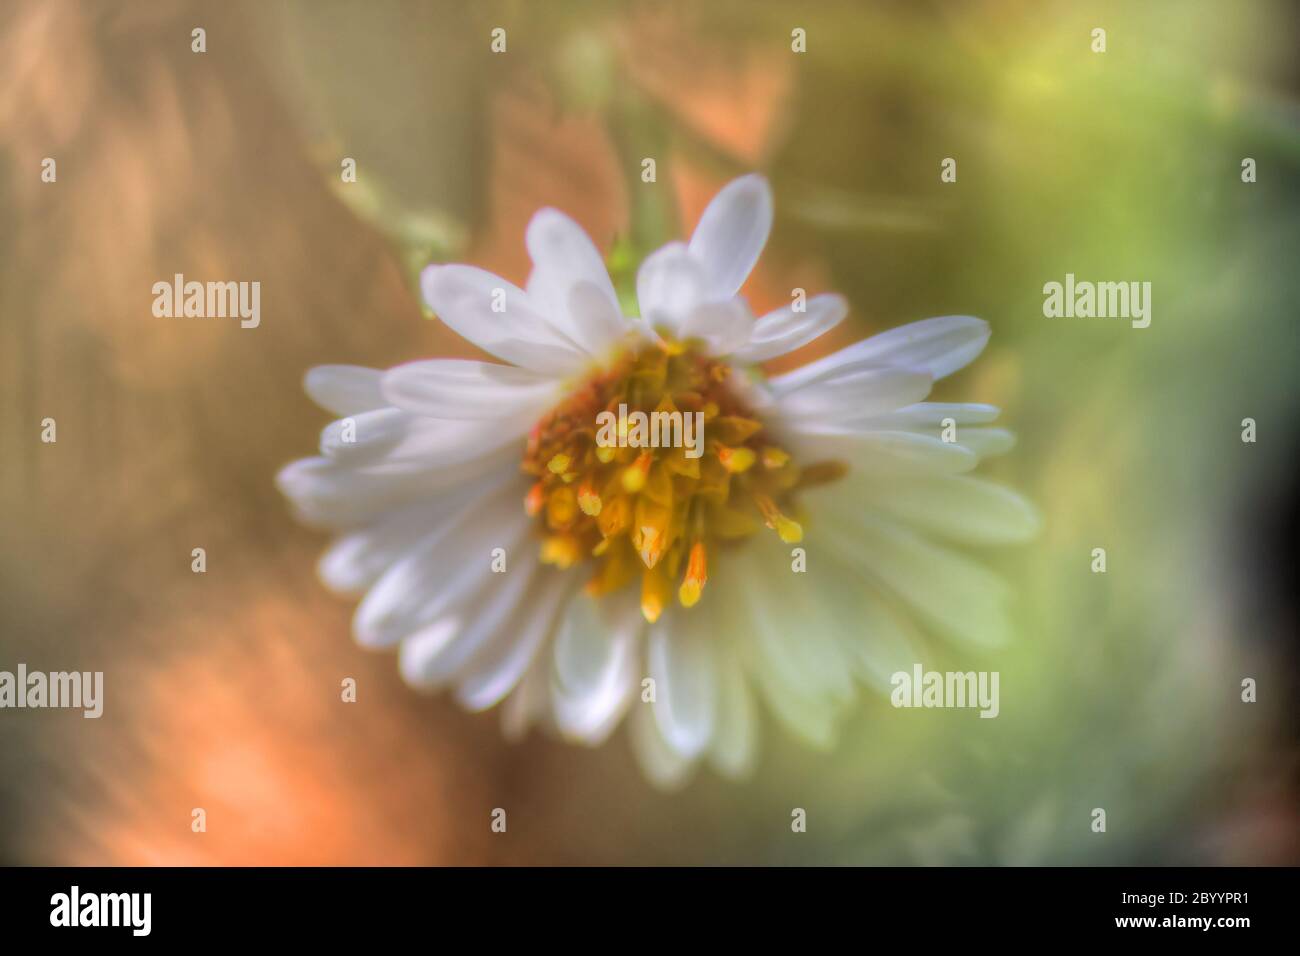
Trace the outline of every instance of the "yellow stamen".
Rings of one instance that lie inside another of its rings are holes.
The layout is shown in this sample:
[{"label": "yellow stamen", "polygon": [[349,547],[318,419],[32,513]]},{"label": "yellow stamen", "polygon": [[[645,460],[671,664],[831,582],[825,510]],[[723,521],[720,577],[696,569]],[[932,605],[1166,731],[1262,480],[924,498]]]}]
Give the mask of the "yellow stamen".
[{"label": "yellow stamen", "polygon": [[673,500],[672,479],[666,467],[652,467],[649,472],[645,483],[641,490],[641,497],[666,507],[671,507]]},{"label": "yellow stamen", "polygon": [[657,504],[644,496],[637,501],[633,525],[633,541],[643,562],[648,569],[656,566],[669,544],[669,525],[672,515],[672,508]]},{"label": "yellow stamen", "polygon": [[744,446],[734,448],[718,443],[716,447],[716,452],[718,459],[726,470],[730,473],[735,474],[743,473],[753,466],[756,460],[756,454],[752,449]]},{"label": "yellow stamen", "polygon": [[671,587],[667,577],[661,571],[647,570],[642,574],[642,585],[641,608],[643,615],[648,622],[653,623],[658,620],[662,613],[664,608],[671,599]]},{"label": "yellow stamen", "polygon": [[679,601],[685,608],[693,607],[700,599],[704,586],[707,581],[707,555],[704,543],[698,541],[692,545],[685,577],[679,589]]},{"label": "yellow stamen", "polygon": [[562,486],[555,489],[551,494],[547,503],[547,522],[550,527],[556,530],[564,530],[569,528],[577,518],[578,510],[576,496],[572,488],[566,486]]},{"label": "yellow stamen", "polygon": [[[635,344],[597,370],[530,430],[522,468],[534,483],[523,500],[525,512],[537,521],[542,561],[560,567],[589,566],[588,592],[597,596],[631,588],[640,576],[642,611],[647,620],[660,620],[674,598],[685,609],[699,604],[708,581],[710,548],[763,533],[764,523],[788,544],[802,540],[802,526],[781,509],[793,511],[802,489],[842,476],[845,466],[832,462],[797,462],[772,442],[762,422],[732,388],[726,365],[703,354],[693,343],[671,343],[668,348]],[[687,458],[687,448],[620,443],[599,447],[592,440],[600,413],[623,406],[643,414],[703,415],[705,440],[701,458]]]},{"label": "yellow stamen", "polygon": [[799,523],[782,515],[777,520],[775,529],[783,542],[787,544],[796,544],[800,542],[803,534],[802,527]]},{"label": "yellow stamen", "polygon": [[582,557],[582,549],[577,539],[569,535],[553,535],[544,539],[541,549],[541,559],[543,563],[554,565],[562,569],[566,569],[574,565]]},{"label": "yellow stamen", "polygon": [[614,498],[607,502],[603,502],[601,511],[597,518],[597,527],[603,537],[609,538],[620,534],[630,526],[631,508],[629,500],[625,495]]},{"label": "yellow stamen", "polygon": [[762,461],[764,468],[771,470],[783,467],[790,462],[790,458],[789,454],[780,448],[775,446],[765,446],[762,451]]},{"label": "yellow stamen", "polygon": [[663,547],[664,543],[662,530],[651,526],[644,526],[640,529],[641,533],[640,557],[647,568],[652,568],[656,565],[663,553]]},{"label": "yellow stamen", "polygon": [[776,530],[782,541],[788,544],[795,544],[802,540],[802,528],[800,524],[783,514],[769,496],[762,494],[757,494],[754,498],[766,523],[769,528]]},{"label": "yellow stamen", "polygon": [[763,428],[761,423],[755,419],[743,416],[729,416],[718,416],[709,426],[712,434],[721,443],[734,446],[743,444]]},{"label": "yellow stamen", "polygon": [[579,506],[584,514],[594,517],[600,515],[602,508],[602,501],[593,484],[593,477],[589,475],[582,483],[578,489],[577,498]]},{"label": "yellow stamen", "polygon": [[645,484],[653,458],[652,452],[643,451],[632,464],[625,469],[622,474],[622,482],[625,490],[631,493],[639,492]]}]

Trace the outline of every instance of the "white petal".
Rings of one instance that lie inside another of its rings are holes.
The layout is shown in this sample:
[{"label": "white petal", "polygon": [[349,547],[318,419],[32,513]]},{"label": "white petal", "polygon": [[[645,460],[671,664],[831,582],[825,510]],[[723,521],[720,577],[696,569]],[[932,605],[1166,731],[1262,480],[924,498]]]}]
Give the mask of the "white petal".
[{"label": "white petal", "polygon": [[677,333],[682,340],[698,340],[704,343],[711,355],[724,355],[733,352],[735,348],[746,340],[753,322],[753,317],[743,300],[735,298],[726,300],[702,304],[695,307],[678,326]]},{"label": "white petal", "polygon": [[[847,704],[855,695],[844,656],[831,627],[825,625],[824,610],[810,600],[801,575],[789,575],[789,549],[772,537],[750,539],[718,567],[719,587],[711,597],[719,601],[742,603],[740,597],[730,597],[741,593],[749,624],[744,630],[748,645],[757,652],[757,661],[799,696]],[[736,614],[739,609],[728,606],[725,614]],[[739,581],[740,592],[730,590]]]},{"label": "white petal", "polygon": [[[1003,454],[1013,448],[1016,442],[1016,436],[1012,431],[1001,428],[977,427],[961,427],[960,423],[951,436],[956,438],[952,444],[964,448],[979,459]],[[914,433],[936,438],[944,438],[946,428],[942,425],[927,427],[914,428]],[[867,428],[871,427],[870,423],[855,423]]]},{"label": "white petal", "polygon": [[418,416],[397,408],[390,407],[333,422],[321,431],[320,449],[327,458],[345,468],[395,471],[411,466],[427,471],[478,458],[499,448],[520,443],[537,420],[537,407],[517,407],[490,421],[436,419]]},{"label": "white petal", "polygon": [[760,664],[753,669],[753,677],[758,689],[779,722],[806,746],[827,752],[835,747],[837,737],[838,707],[827,698],[804,695],[793,688],[771,667]]},{"label": "white petal", "polygon": [[958,443],[945,442],[940,437],[912,432],[855,432],[845,429],[833,430],[816,424],[792,436],[786,443],[802,460],[812,461],[824,459],[840,460],[848,464],[851,472],[868,475],[893,474],[948,474],[969,471],[978,464],[978,456]]},{"label": "white petal", "polygon": [[612,300],[593,283],[582,281],[571,286],[568,298],[568,309],[579,339],[591,354],[598,357],[638,329],[637,325],[623,315],[621,308],[616,300]]},{"label": "white petal", "polygon": [[740,664],[731,649],[722,644],[717,648],[718,664],[718,688],[717,725],[709,752],[710,761],[719,772],[732,778],[743,778],[751,773],[756,761],[758,728],[754,702]]},{"label": "white petal", "polygon": [[492,578],[514,581],[518,574],[494,575],[491,570],[492,548],[503,547],[519,566],[533,549],[514,555],[513,551],[531,525],[511,486],[462,511],[455,519],[428,536],[384,574],[361,602],[354,617],[354,633],[359,643],[368,646],[387,646],[470,602]]},{"label": "white petal", "polygon": [[385,397],[395,406],[411,413],[437,418],[469,420],[512,417],[523,411],[529,412],[531,418],[536,418],[560,398],[560,381],[522,368],[461,359],[436,359],[409,363],[392,368],[383,376],[382,387]]},{"label": "white petal", "polygon": [[892,687],[892,676],[918,659],[910,629],[896,611],[892,602],[888,602],[878,593],[864,589],[857,604],[856,627],[846,628],[840,632],[853,653],[855,670],[861,679],[881,693],[888,693]]},{"label": "white petal", "polygon": [[849,373],[819,379],[779,395],[777,402],[781,415],[813,425],[845,421],[851,422],[880,415],[917,402],[929,393],[933,381],[928,372],[896,367],[853,370]]},{"label": "white petal", "polygon": [[666,245],[648,256],[639,268],[637,278],[637,294],[642,318],[652,326],[664,326],[674,333],[690,313],[707,299],[708,277],[702,265],[689,254],[684,244],[676,242]]},{"label": "white petal", "polygon": [[412,417],[400,409],[385,407],[344,418],[331,423],[322,430],[319,446],[321,453],[332,460],[343,462],[362,462],[376,459],[390,452],[410,435],[414,421]]},{"label": "white petal", "polygon": [[450,510],[445,505],[452,495],[441,495],[429,501],[421,501],[398,508],[379,517],[375,523],[342,536],[333,543],[318,562],[318,574],[331,589],[344,593],[364,593],[385,571],[423,538],[449,519]]},{"label": "white petal", "polygon": [[422,671],[426,661],[431,659],[447,645],[463,627],[464,623],[459,616],[449,615],[440,619],[411,635],[400,644],[398,658],[399,671],[406,682],[413,687],[423,687]]},{"label": "white petal", "polygon": [[501,714],[502,733],[508,741],[517,742],[523,739],[532,725],[538,720],[545,717],[549,699],[549,660],[546,654],[540,654],[534,660],[518,685],[503,703]]},{"label": "white petal", "polygon": [[[748,542],[714,569],[704,601],[717,601],[718,622],[728,625],[719,631],[734,637],[738,657],[778,719],[803,742],[823,750],[834,744],[837,716],[852,693],[847,656],[826,646],[836,640],[833,634],[815,632],[800,619],[800,612],[782,598],[774,576],[782,572],[755,552],[766,551],[769,560],[774,552]],[[788,552],[782,570],[789,575]],[[838,675],[829,671],[838,666]]]},{"label": "white petal", "polygon": [[[317,573],[330,589],[343,594],[361,594],[396,560],[413,541],[374,535],[368,528],[342,536],[322,555],[317,565]],[[427,533],[429,529],[413,525],[412,538]]]},{"label": "white petal", "polygon": [[848,314],[848,303],[841,295],[823,294],[806,301],[804,312],[795,312],[792,304],[767,314],[757,320],[751,329],[748,343],[735,351],[734,356],[737,361],[752,364],[759,363],[793,351],[815,340],[838,325]]},{"label": "white petal", "polygon": [[700,632],[697,613],[672,608],[648,630],[647,661],[649,676],[656,681],[656,699],[652,706],[663,740],[685,758],[694,758],[704,751],[711,739],[714,725],[717,689],[712,641],[717,635]]},{"label": "white petal", "polygon": [[778,391],[784,391],[852,366],[869,367],[892,365],[927,371],[937,381],[972,361],[986,345],[990,332],[987,322],[968,316],[948,316],[919,321],[893,329],[856,343],[784,375],[773,377],[770,384]]},{"label": "white petal", "polygon": [[456,694],[458,701],[469,710],[478,711],[494,706],[505,698],[520,682],[554,632],[561,604],[571,592],[570,581],[550,569],[542,569],[512,620],[511,629],[475,653],[458,675],[460,682]]},{"label": "white petal", "polygon": [[613,730],[631,702],[637,685],[640,639],[644,623],[635,595],[630,591],[597,602],[580,592],[571,599],[558,628],[552,654],[552,692],[557,728],[567,737],[594,746],[603,742]]},{"label": "white petal", "polygon": [[536,268],[554,277],[563,287],[561,299],[567,296],[568,287],[577,282],[584,281],[594,284],[613,301],[617,301],[613,286],[599,251],[584,230],[572,219],[558,210],[548,208],[537,211],[526,229],[526,245]]},{"label": "white petal", "polygon": [[444,323],[473,344],[502,359],[543,374],[565,375],[581,367],[586,360],[585,354],[569,339],[557,330],[536,308],[524,291],[503,279],[483,270],[463,265],[427,266],[420,277],[425,300]]},{"label": "white petal", "polygon": [[343,365],[324,365],[312,368],[305,375],[304,388],[311,399],[318,405],[339,416],[347,416],[378,409],[387,404],[380,391],[381,371],[357,366]]},{"label": "white petal", "polygon": [[994,421],[1000,413],[1000,409],[993,405],[974,403],[947,403],[921,402],[882,415],[872,421],[863,422],[863,426],[878,426],[880,430],[893,430],[926,427],[941,428],[948,418],[956,425],[983,424]]},{"label": "white petal", "polygon": [[1025,498],[1000,485],[969,476],[918,476],[905,481],[886,481],[873,483],[862,491],[862,500],[926,532],[960,542],[976,544],[1003,544],[1027,541],[1039,531],[1040,522],[1037,513]]},{"label": "white petal", "polygon": [[[571,340],[589,353],[597,354],[610,344],[605,320],[611,315],[620,321],[612,330],[615,336],[626,330],[613,286],[600,254],[585,232],[576,222],[557,210],[543,209],[536,213],[527,228],[526,244],[536,268],[528,282],[528,292],[541,301],[551,322]],[[580,283],[590,290],[591,298],[580,311],[574,309],[573,291]],[[591,310],[602,302],[604,307],[597,312]]]},{"label": "white petal", "polygon": [[1009,593],[1004,582],[988,569],[945,548],[933,544],[904,527],[845,506],[835,511],[822,533],[845,559],[864,569],[891,591],[908,602],[925,621],[950,638],[978,646],[999,646],[1005,643],[1011,632],[1004,608]]},{"label": "white petal", "polygon": [[[476,591],[472,599],[447,604],[435,617],[402,640],[399,655],[402,677],[413,686],[432,690],[445,686],[476,651],[499,637],[513,638],[517,617],[524,606],[524,598],[535,581],[539,564],[530,551],[530,556],[522,556],[508,573],[494,575],[495,580]],[[447,620],[455,621],[455,627],[446,627]]]},{"label": "white petal", "polygon": [[829,611],[834,622],[834,631],[855,675],[861,680],[881,693],[890,693],[892,675],[900,670],[909,668],[917,659],[909,629],[871,579],[860,570],[842,561],[833,543],[821,540],[819,521],[811,520],[805,528],[805,540],[809,553],[819,555],[816,568],[802,578],[813,588],[814,600]]},{"label": "white petal", "polygon": [[730,298],[740,289],[757,261],[767,240],[773,220],[773,203],[770,187],[762,176],[751,174],[732,181],[717,194],[705,210],[690,240],[689,251],[704,264],[710,276],[710,298]]},{"label": "white petal", "polygon": [[637,703],[633,705],[629,726],[629,734],[634,753],[648,780],[655,786],[667,791],[678,790],[689,781],[693,767],[693,761],[682,756],[663,740],[652,712],[652,704]]},{"label": "white petal", "polygon": [[299,519],[313,526],[342,530],[363,525],[392,510],[417,501],[427,501],[450,488],[486,483],[493,487],[508,479],[518,479],[520,458],[524,449],[522,441],[508,441],[499,448],[491,448],[467,459],[445,463],[435,459],[369,463],[360,467],[340,463],[324,457],[301,459],[286,466],[276,477],[277,486],[291,502]]},{"label": "white petal", "polygon": [[998,428],[958,428],[956,436],[959,443],[981,458],[990,457],[1006,453],[1014,447],[1016,441],[1015,434],[1009,430]]},{"label": "white petal", "polygon": [[388,450],[382,461],[383,466],[395,470],[409,465],[424,470],[442,468],[474,459],[503,447],[516,448],[537,420],[538,412],[532,409],[515,409],[507,416],[490,421],[439,419],[408,415],[409,425],[403,438]]}]

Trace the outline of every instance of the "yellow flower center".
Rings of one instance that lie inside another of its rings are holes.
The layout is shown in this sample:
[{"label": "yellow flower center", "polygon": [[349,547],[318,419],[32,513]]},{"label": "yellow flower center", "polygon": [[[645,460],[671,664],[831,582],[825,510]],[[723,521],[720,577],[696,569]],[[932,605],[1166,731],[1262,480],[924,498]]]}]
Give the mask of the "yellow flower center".
[{"label": "yellow flower center", "polygon": [[838,478],[846,469],[830,461],[801,469],[786,452],[770,443],[760,420],[744,407],[727,383],[731,369],[686,345],[670,342],[640,345],[621,354],[610,366],[585,381],[562,403],[542,418],[530,433],[522,469],[537,479],[524,500],[527,513],[537,518],[542,532],[541,560],[566,569],[591,556],[596,564],[586,590],[597,596],[640,581],[642,614],[653,623],[671,600],[675,582],[678,602],[689,608],[700,600],[707,580],[710,555],[767,527],[790,545],[802,540],[802,526],[789,513],[795,513],[794,493],[801,488]]}]

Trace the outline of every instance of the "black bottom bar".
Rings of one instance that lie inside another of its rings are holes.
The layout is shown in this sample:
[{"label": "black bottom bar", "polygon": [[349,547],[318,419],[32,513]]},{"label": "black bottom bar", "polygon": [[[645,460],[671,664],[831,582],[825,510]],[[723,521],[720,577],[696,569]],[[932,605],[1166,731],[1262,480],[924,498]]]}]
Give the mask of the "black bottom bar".
[{"label": "black bottom bar", "polygon": [[252,940],[335,943],[416,939],[438,948],[478,932],[494,942],[513,930],[534,934],[537,946],[562,936],[593,939],[596,926],[619,923],[645,936],[702,925],[743,938],[780,927],[817,936],[848,927],[860,941],[918,931],[927,944],[944,939],[979,941],[1034,939],[1044,934],[1184,939],[1194,935],[1227,943],[1255,930],[1279,932],[1291,922],[1297,880],[1293,869],[314,869],[109,869],[14,868],[0,871],[0,908],[6,941],[36,937],[93,944],[115,938],[214,943]]}]

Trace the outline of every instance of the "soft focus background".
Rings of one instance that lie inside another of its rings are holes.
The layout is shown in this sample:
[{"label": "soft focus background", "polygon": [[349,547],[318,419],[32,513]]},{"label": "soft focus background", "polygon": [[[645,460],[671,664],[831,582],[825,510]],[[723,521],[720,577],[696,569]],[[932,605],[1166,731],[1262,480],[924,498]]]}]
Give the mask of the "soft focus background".
[{"label": "soft focus background", "polygon": [[[0,862],[36,864],[965,863],[1300,863],[1296,577],[1300,131],[1297,7],[1287,2],[626,3],[232,2],[146,4],[5,0],[0,22],[0,668],[105,670],[106,713],[98,722],[62,711],[0,711]],[[938,395],[1001,404],[1021,443],[989,470],[1040,504],[1045,532],[1034,545],[988,556],[1016,584],[1018,640],[997,655],[926,660],[927,667],[1000,670],[1002,716],[989,722],[968,711],[899,711],[865,696],[834,754],[806,752],[767,719],[760,770],[746,786],[703,775],[681,794],[662,796],[642,781],[622,733],[596,752],[537,738],[505,744],[495,714],[473,715],[404,687],[391,657],[363,652],[349,638],[352,604],[325,593],[313,570],[325,538],[294,524],[271,481],[282,464],[310,453],[327,418],[301,394],[302,372],[323,361],[383,366],[467,349],[421,310],[412,281],[423,262],[456,258],[524,279],[523,225],[539,205],[558,205],[584,224],[624,274],[648,247],[685,232],[719,184],[750,169],[771,177],[778,207],[773,239],[747,292],[760,311],[798,287],[845,292],[854,308],[839,343],[932,314],[977,313],[994,327],[986,355]],[[262,282],[262,324],[153,318],[151,285],[174,274]],[[1042,317],[1042,286],[1070,272],[1082,279],[1152,281],[1153,324]],[[509,834],[489,833],[491,808],[508,808]],[[658,159],[658,184],[638,180],[643,156]],[[207,548],[208,574],[190,573],[191,548]],[[338,701],[345,676],[359,680],[358,704]],[[808,810],[808,833],[790,833],[791,807]],[[357,159],[359,183],[340,183],[342,157]],[[1107,548],[1109,573],[1090,573],[1092,548]],[[191,807],[207,809],[208,833],[190,833]],[[45,416],[58,420],[58,444],[38,441]],[[58,184],[39,181],[44,156],[57,158]],[[942,158],[958,159],[958,182],[939,182]],[[1107,809],[1108,833],[1090,832],[1091,808]],[[1258,680],[1258,703],[1240,702],[1242,678]],[[489,52],[495,26],[507,29],[507,54]],[[1108,53],[1090,51],[1092,28],[1107,29]],[[1242,158],[1258,161],[1258,183],[1241,183]],[[1242,418],[1258,421],[1258,443],[1241,443]],[[190,52],[193,27],[207,29],[207,53]],[[807,30],[807,54],[790,51],[793,28]]]}]

